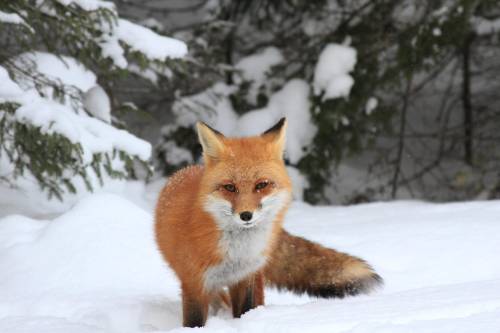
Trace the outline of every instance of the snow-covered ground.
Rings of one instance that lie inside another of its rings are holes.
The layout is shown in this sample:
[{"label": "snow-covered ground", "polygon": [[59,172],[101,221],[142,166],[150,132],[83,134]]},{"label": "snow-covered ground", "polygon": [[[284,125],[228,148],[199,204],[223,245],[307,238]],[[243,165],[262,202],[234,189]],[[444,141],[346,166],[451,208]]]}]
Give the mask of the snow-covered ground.
[{"label": "snow-covered ground", "polygon": [[[439,332],[500,332],[500,201],[445,204],[431,204],[419,202],[378,203],[348,207],[315,207],[295,202],[287,217],[286,229],[294,233],[364,258],[385,278],[385,287],[369,295],[339,300],[316,299],[271,291],[267,292],[267,305],[249,312],[240,319],[232,319],[227,311],[212,315],[203,331],[210,332]],[[165,265],[156,249],[152,232],[154,193],[159,187],[145,188],[135,184],[122,195],[107,193],[94,194],[82,199],[65,213],[51,220],[33,219],[19,215],[11,215],[0,219],[0,332],[49,333],[185,331],[181,327],[181,310],[178,284],[173,274]]]}]

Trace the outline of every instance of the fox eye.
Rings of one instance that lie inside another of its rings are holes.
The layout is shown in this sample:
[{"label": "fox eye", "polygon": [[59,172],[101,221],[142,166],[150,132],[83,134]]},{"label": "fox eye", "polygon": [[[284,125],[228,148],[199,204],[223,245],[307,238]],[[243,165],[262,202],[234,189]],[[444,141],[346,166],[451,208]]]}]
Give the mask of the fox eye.
[{"label": "fox eye", "polygon": [[265,188],[269,183],[268,181],[264,181],[257,183],[255,187],[256,190],[261,190]]},{"label": "fox eye", "polygon": [[234,184],[225,184],[224,186],[223,184],[224,189],[230,192],[236,192],[236,188]]}]

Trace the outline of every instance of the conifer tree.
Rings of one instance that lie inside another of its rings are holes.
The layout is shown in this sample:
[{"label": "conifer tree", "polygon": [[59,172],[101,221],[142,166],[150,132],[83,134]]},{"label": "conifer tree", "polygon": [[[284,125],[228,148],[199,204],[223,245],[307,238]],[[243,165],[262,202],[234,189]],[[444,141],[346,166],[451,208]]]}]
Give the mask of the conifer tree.
[{"label": "conifer tree", "polygon": [[103,180],[105,174],[113,178],[133,176],[135,160],[148,166],[150,147],[148,143],[139,139],[122,129],[123,123],[114,115],[127,104],[114,97],[114,85],[131,73],[147,69],[164,76],[171,59],[182,57],[186,52],[186,45],[179,41],[159,35],[146,28],[119,17],[113,2],[100,0],[14,0],[0,2],[0,181],[16,186],[18,177],[33,177],[49,195],[62,199],[65,192],[76,192],[75,179],[82,178],[88,190]]}]

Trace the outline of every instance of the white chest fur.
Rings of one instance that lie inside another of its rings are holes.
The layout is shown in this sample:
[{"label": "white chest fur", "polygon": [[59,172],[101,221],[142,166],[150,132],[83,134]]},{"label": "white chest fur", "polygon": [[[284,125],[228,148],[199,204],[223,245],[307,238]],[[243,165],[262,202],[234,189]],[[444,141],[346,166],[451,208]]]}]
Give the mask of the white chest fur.
[{"label": "white chest fur", "polygon": [[264,252],[270,241],[272,223],[266,223],[261,225],[246,229],[241,228],[223,231],[221,239],[219,243],[219,247],[224,259],[221,263],[208,269],[205,274],[205,290],[218,290],[225,286],[229,286],[234,284],[262,268],[266,262],[266,258]]},{"label": "white chest fur", "polygon": [[233,212],[231,205],[228,201],[214,196],[208,196],[204,209],[212,215],[221,232],[221,237],[219,241],[219,249],[223,259],[220,263],[207,269],[204,276],[204,286],[207,291],[218,290],[225,286],[229,286],[234,284],[262,268],[266,262],[265,252],[271,240],[273,225],[278,213],[283,209],[290,200],[290,194],[284,190],[263,198],[261,202],[261,208],[255,211],[251,221],[252,227],[244,227],[238,215]]}]

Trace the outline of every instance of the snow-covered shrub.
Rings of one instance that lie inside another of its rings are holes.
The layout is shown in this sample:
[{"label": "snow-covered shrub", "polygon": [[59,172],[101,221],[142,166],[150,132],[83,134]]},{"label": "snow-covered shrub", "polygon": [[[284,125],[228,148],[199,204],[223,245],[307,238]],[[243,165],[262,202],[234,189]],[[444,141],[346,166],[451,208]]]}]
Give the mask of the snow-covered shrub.
[{"label": "snow-covered shrub", "polygon": [[201,93],[183,98],[174,104],[173,111],[176,116],[176,124],[163,127],[163,140],[157,147],[161,163],[159,167],[167,173],[194,161],[199,157],[201,152],[194,134],[195,123],[201,120],[228,136],[245,136],[258,135],[271,127],[283,117],[287,117],[289,133],[285,149],[285,158],[289,166],[290,174],[294,183],[296,198],[302,199],[302,192],[307,186],[307,182],[296,168],[297,164],[307,151],[317,130],[311,120],[309,96],[310,87],[304,80],[294,79],[286,83],[280,90],[269,96],[269,103],[263,108],[246,112],[240,116],[234,109],[230,100],[231,93],[237,90],[238,86],[229,86],[222,83],[218,83]]},{"label": "snow-covered shrub", "polygon": [[[182,32],[191,47],[192,65],[176,87],[176,101],[185,101],[210,92],[217,83],[223,83],[231,90],[220,104],[225,114],[228,102],[236,115],[250,121],[244,127],[260,124],[261,131],[274,116],[267,111],[273,96],[295,78],[309,84],[309,107],[311,123],[315,128],[313,140],[297,148],[307,147],[294,166],[306,177],[308,185],[303,197],[310,202],[333,202],[340,203],[399,197],[414,197],[445,200],[475,197],[484,189],[498,186],[499,152],[496,148],[498,121],[498,61],[500,57],[498,19],[500,12],[499,2],[490,0],[360,1],[221,1],[207,1],[205,8],[197,7],[200,20]],[[164,141],[173,140],[187,150],[196,151],[196,137],[191,127],[184,125],[176,132],[176,124],[169,124],[164,133]],[[159,145],[158,155],[164,172],[170,172],[168,152],[174,145],[170,142],[167,146]],[[199,105],[197,118],[205,119],[202,114],[219,112],[219,104],[205,109]],[[242,135],[244,130],[240,127],[235,134]],[[350,193],[343,192],[342,188],[350,188]]]},{"label": "snow-covered shrub", "polygon": [[[360,127],[364,132],[366,127],[377,128],[380,123],[387,122],[387,117],[380,117],[379,113],[384,114],[382,103],[377,103],[375,92],[366,88],[374,84],[373,80],[361,84],[362,89],[355,92],[355,104],[350,90],[356,90],[356,77],[365,72],[366,68],[357,68],[357,46],[350,42],[347,31],[337,35],[331,35],[333,26],[340,24],[345,17],[325,14],[325,10],[334,12],[326,2],[300,2],[296,4],[265,2],[240,6],[227,0],[208,4],[203,23],[184,33],[189,42],[192,56],[200,66],[191,68],[187,75],[198,83],[199,90],[180,89],[172,108],[175,118],[173,122],[164,127],[156,152],[160,169],[167,174],[181,166],[197,160],[199,151],[193,126],[196,120],[202,120],[226,134],[240,136],[257,134],[265,130],[281,117],[288,116],[289,126],[288,144],[286,150],[287,161],[297,180],[298,193],[305,191],[305,199],[314,203],[324,199],[323,190],[330,180],[331,169],[354,145],[346,140],[361,142],[357,133],[347,140],[348,134],[344,134],[356,118],[352,115],[362,109]],[[356,2],[351,4],[337,5],[348,11],[355,10],[360,4]],[[332,130],[341,127],[338,141]],[[353,109],[348,112],[338,105],[343,105]],[[363,111],[370,100],[370,112]],[[324,23],[327,29],[314,28]],[[364,21],[356,21],[356,25],[363,25]],[[191,152],[191,158],[187,158],[187,151]],[[307,20],[304,25],[295,23]]]},{"label": "snow-covered shrub", "polygon": [[165,76],[167,60],[182,57],[188,50],[182,41],[159,35],[151,30],[119,17],[114,4],[108,1],[94,0],[54,0],[31,2],[17,0],[0,3],[0,180],[16,187],[18,177],[33,179],[51,196],[55,195],[61,199],[64,192],[76,192],[79,188],[75,183],[76,178],[81,178],[89,190],[102,183],[105,175],[110,178],[133,176],[135,160],[147,165],[151,152],[150,144],[117,127],[119,123],[112,110],[120,108],[119,101],[112,97],[114,81],[128,73],[129,66],[137,71],[155,71]]},{"label": "snow-covered shrub", "polygon": [[[309,186],[308,177],[316,171],[302,168],[303,160],[314,149],[313,140],[318,130],[318,125],[314,121],[313,114],[314,108],[335,99],[347,99],[354,80],[350,75],[356,63],[356,50],[349,46],[331,43],[326,45],[317,57],[317,63],[311,65],[314,69],[314,75],[307,80],[295,78],[287,80],[275,72],[277,67],[288,61],[277,47],[268,46],[251,55],[243,57],[234,64],[233,82],[229,84],[221,82],[217,82],[207,89],[197,94],[180,97],[173,105],[172,110],[175,117],[175,122],[164,127],[162,133],[162,139],[156,148],[159,168],[167,175],[178,168],[197,160],[201,154],[194,130],[194,124],[200,119],[228,136],[246,136],[259,134],[276,123],[282,117],[288,117],[288,136],[285,157],[296,188],[295,198],[303,199],[303,193]],[[338,119],[339,126],[349,126],[349,119],[344,116]],[[370,113],[375,109],[371,96]]]}]

